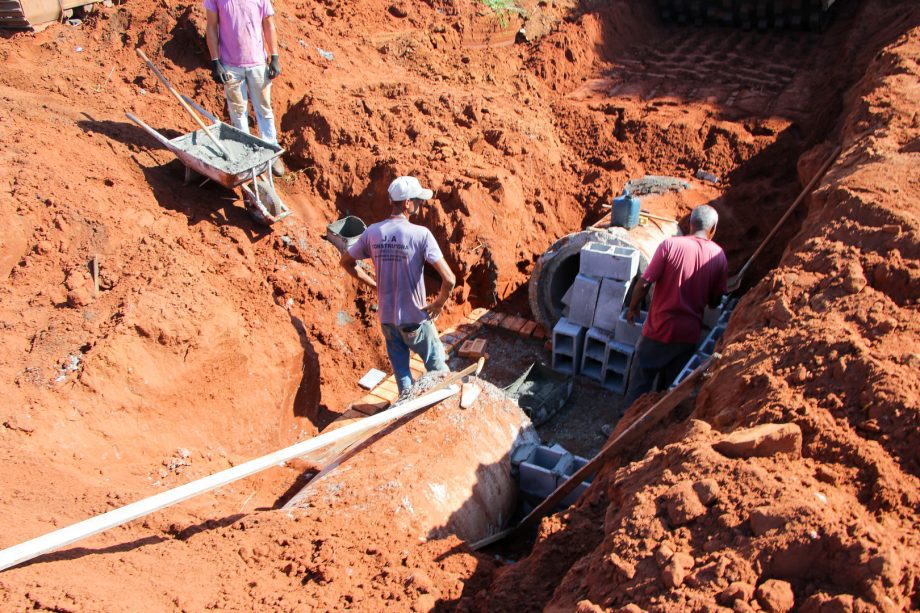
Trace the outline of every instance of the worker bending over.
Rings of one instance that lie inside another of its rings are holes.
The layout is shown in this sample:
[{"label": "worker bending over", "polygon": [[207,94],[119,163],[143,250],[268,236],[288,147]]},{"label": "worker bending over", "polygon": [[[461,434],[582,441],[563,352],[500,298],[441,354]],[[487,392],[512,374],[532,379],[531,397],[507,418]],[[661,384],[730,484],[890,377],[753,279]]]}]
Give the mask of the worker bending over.
[{"label": "worker bending over", "polygon": [[[271,0],[203,0],[207,18],[206,31],[206,40],[211,59],[212,77],[216,83],[223,85],[232,125],[248,134],[248,100],[252,100],[261,139],[278,145],[275,123],[271,103],[271,80],[281,74],[278,50],[278,43],[273,16],[274,12]],[[272,165],[272,171],[277,177],[284,174],[284,166],[279,156]],[[266,53],[270,54],[270,61],[266,64]]]},{"label": "worker bending over", "polygon": [[[403,176],[393,180],[388,189],[392,212],[388,219],[371,225],[341,257],[340,264],[352,276],[364,283],[377,289],[378,314],[388,354],[401,394],[414,384],[410,368],[410,350],[419,355],[428,371],[447,371],[446,355],[433,322],[439,315],[455,285],[455,277],[429,229],[408,221],[433,194],[431,190],[423,188],[415,177]],[[442,278],[438,297],[428,305],[423,275],[424,262],[430,263]],[[373,261],[376,279],[356,262],[367,258]]]},{"label": "worker bending over", "polygon": [[626,401],[629,406],[638,396],[651,391],[660,391],[669,386],[696,350],[701,332],[704,310],[707,305],[714,308],[718,305],[726,289],[727,279],[727,259],[722,248],[712,240],[716,230],[718,215],[712,206],[702,205],[693,209],[690,218],[690,235],[668,238],[660,244],[633,291],[626,318],[631,323],[638,315],[639,306],[647,294],[651,285],[655,284],[652,301],[640,340],[636,346],[631,366]]}]

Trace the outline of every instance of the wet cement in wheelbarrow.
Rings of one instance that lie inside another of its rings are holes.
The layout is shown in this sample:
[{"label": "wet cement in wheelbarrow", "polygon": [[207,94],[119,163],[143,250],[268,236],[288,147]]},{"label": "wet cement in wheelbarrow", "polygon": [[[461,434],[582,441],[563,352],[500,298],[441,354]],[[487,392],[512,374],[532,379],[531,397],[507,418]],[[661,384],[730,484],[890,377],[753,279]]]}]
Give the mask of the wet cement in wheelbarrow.
[{"label": "wet cement in wheelbarrow", "polygon": [[[230,160],[226,159],[217,150],[213,142],[200,130],[189,137],[189,141],[175,144],[204,163],[221,171],[231,174],[239,174],[250,170],[270,161],[276,156],[277,152],[267,146],[254,142],[246,142],[221,136],[217,139],[227,150],[230,155]],[[190,142],[194,137],[195,143]]]}]

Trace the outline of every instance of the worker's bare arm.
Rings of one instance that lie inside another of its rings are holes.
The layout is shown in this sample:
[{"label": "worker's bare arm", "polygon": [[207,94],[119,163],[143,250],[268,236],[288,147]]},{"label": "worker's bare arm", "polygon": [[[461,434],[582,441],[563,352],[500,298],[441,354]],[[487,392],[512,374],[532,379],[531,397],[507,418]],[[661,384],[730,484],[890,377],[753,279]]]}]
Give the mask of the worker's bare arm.
[{"label": "worker's bare arm", "polygon": [[278,46],[277,35],[273,16],[269,16],[263,19],[262,24],[264,41],[269,55],[278,55]]},{"label": "worker's bare arm", "polygon": [[651,284],[643,278],[640,278],[633,290],[632,296],[630,302],[625,318],[628,322],[632,323],[639,316],[639,306],[647,295],[649,288]]},{"label": "worker's bare arm", "polygon": [[340,266],[351,276],[363,283],[371,287],[377,288],[375,279],[366,271],[364,267],[358,265],[357,260],[346,251],[342,255],[340,262]]},{"label": "worker's bare arm", "polygon": [[447,264],[443,257],[432,265],[440,275],[442,280],[439,293],[435,300],[423,308],[429,315],[432,320],[436,319],[440,314],[444,306],[449,298],[456,283],[455,275]]},{"label": "worker's bare arm", "polygon": [[210,59],[214,60],[219,58],[219,15],[216,11],[206,10],[206,42],[210,55]]}]

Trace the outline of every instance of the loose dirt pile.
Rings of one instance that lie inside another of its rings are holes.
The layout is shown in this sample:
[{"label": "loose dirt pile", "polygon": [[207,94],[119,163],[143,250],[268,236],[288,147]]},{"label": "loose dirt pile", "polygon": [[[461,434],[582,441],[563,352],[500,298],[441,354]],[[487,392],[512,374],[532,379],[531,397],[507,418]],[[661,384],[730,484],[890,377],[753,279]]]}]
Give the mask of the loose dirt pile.
[{"label": "loose dirt pile", "polygon": [[[386,214],[385,186],[396,174],[415,173],[436,190],[439,203],[424,212],[460,281],[445,326],[475,306],[525,308],[521,289],[536,256],[560,236],[595,221],[626,180],[649,172],[690,178],[701,168],[722,178],[720,239],[736,270],[821,162],[832,141],[845,150],[810,203],[808,220],[790,224],[758,265],[767,272],[793,237],[782,264],[744,297],[729,328],[723,365],[699,394],[691,423],[662,431],[638,464],[605,471],[579,507],[545,522],[533,556],[508,567],[469,552],[454,538],[425,543],[392,529],[380,512],[338,523],[333,511],[311,518],[270,511],[292,494],[300,471],[282,467],[0,575],[4,607],[73,610],[136,608],[429,608],[437,603],[478,608],[729,606],[782,610],[784,604],[892,608],[919,607],[917,580],[917,299],[918,13],[910,2],[848,3],[825,35],[667,29],[659,25],[648,2],[527,3],[528,21],[511,14],[504,24],[472,0],[411,2],[276,1],[284,70],[272,90],[290,173],[279,190],[295,214],[268,232],[249,220],[236,195],[216,186],[182,185],[182,166],[122,115],[128,109],[171,138],[195,127],[133,53],[141,45],[177,88],[219,114],[223,98],[205,70],[204,14],[198,3],[133,0],[90,17],[79,29],[61,25],[0,40],[0,123],[3,226],[0,230],[0,360],[3,547],[281,447],[323,428],[359,393],[353,383],[370,367],[386,368],[370,297],[337,269],[338,250],[321,239],[326,224],[348,213],[373,223]],[[763,423],[794,423],[801,432],[801,453],[729,459],[712,448],[723,432]],[[674,201],[666,212],[682,216],[691,203]],[[510,45],[521,26],[534,42]]]}]

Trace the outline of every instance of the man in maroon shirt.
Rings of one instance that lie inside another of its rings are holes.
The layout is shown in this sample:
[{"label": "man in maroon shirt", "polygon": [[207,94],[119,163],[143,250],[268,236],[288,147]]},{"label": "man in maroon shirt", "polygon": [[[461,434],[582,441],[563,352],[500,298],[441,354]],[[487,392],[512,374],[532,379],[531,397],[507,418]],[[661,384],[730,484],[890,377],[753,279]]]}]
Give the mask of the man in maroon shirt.
[{"label": "man in maroon shirt", "polygon": [[639,306],[647,294],[651,285],[655,285],[652,301],[642,335],[636,346],[631,367],[626,401],[629,405],[639,396],[650,391],[659,391],[669,386],[695,351],[700,337],[705,306],[717,307],[727,287],[727,259],[722,249],[713,240],[718,220],[717,212],[709,205],[700,205],[693,210],[690,217],[690,235],[666,239],[659,245],[648,266],[634,288],[626,318],[631,323],[638,315]]}]

